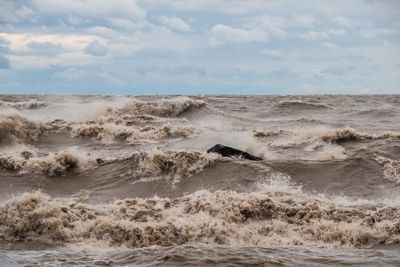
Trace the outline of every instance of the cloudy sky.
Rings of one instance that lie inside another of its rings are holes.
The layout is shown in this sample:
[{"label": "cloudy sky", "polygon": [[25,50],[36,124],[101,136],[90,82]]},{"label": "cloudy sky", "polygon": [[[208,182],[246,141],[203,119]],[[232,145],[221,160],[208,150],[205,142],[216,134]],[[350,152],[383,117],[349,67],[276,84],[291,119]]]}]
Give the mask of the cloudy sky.
[{"label": "cloudy sky", "polygon": [[111,0],[0,0],[0,93],[77,93],[156,94],[257,93],[270,94],[357,93],[400,93],[400,0],[333,0],[329,1],[309,0]]}]

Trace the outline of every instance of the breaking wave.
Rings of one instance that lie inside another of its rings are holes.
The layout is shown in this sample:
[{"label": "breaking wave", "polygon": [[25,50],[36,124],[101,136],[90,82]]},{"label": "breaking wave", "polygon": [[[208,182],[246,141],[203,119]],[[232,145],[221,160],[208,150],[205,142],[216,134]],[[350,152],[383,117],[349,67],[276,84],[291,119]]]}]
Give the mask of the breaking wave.
[{"label": "breaking wave", "polygon": [[282,135],[287,134],[287,131],[281,130],[275,130],[267,131],[260,129],[255,129],[254,128],[253,133],[255,137],[260,137],[264,138],[269,137],[273,137]]},{"label": "breaking wave", "polygon": [[295,131],[277,130],[269,131],[258,129],[253,131],[254,136],[259,137],[273,137],[278,136],[286,138],[281,142],[276,142],[276,144],[286,144],[290,145],[303,144],[308,142],[317,141],[322,141],[327,143],[336,144],[340,144],[349,142],[365,140],[392,139],[400,139],[400,132],[389,131],[380,133],[373,134],[362,132],[352,128],[345,128],[339,129],[331,128],[324,126],[317,127],[313,127],[304,129],[299,129]]},{"label": "breaking wave", "polygon": [[40,101],[36,99],[32,99],[28,101],[12,102],[4,101],[0,100],[0,107],[14,108],[15,109],[22,110],[37,109],[48,106],[47,105],[47,103],[43,101]]},{"label": "breaking wave", "polygon": [[151,126],[137,127],[133,126],[119,125],[112,123],[101,124],[97,123],[89,123],[85,124],[72,126],[71,136],[76,137],[94,137],[106,143],[123,142],[123,141],[130,142],[141,140],[159,140],[175,138],[185,138],[197,132],[194,127],[175,127],[170,124],[166,124],[160,127]]},{"label": "breaking wave", "polygon": [[369,139],[373,139],[376,137],[365,133],[363,133],[351,128],[347,128],[345,129],[337,129],[329,130],[322,134],[320,137],[321,140],[328,143],[333,143],[337,144],[355,141],[357,141]]},{"label": "breaking wave", "polygon": [[[98,112],[105,114],[132,115],[138,116],[143,115],[162,117],[176,117],[188,111],[194,110],[206,106],[206,101],[195,99],[187,97],[164,98],[157,100],[149,100],[147,101],[129,97],[127,101],[125,99],[117,104],[110,102],[110,104],[106,104],[102,102],[99,102],[95,105],[90,107],[99,108]],[[48,102],[35,99],[31,99],[24,101],[16,101],[5,98],[6,99],[0,100],[0,108],[8,108],[20,110],[24,110],[37,109],[48,106],[50,102],[57,99],[48,100]],[[72,105],[76,105],[75,98],[69,98],[61,97],[60,101],[65,101],[72,106]]]},{"label": "breaking wave", "polygon": [[33,141],[37,140],[40,135],[44,133],[44,128],[42,124],[38,122],[31,121],[24,117],[16,114],[11,115],[0,115],[0,144],[20,143],[26,141]]},{"label": "breaking wave", "polygon": [[332,109],[333,107],[327,104],[321,103],[316,103],[306,102],[299,100],[292,100],[288,101],[283,101],[279,103],[274,106],[275,110],[280,111],[292,111],[311,110],[319,110]]},{"label": "breaking wave", "polygon": [[93,137],[106,143],[143,141],[150,140],[159,140],[189,137],[199,131],[193,126],[181,126],[175,125],[189,122],[184,118],[175,118],[185,112],[204,106],[205,102],[200,100],[196,100],[186,97],[171,99],[165,99],[157,101],[142,101],[135,99],[131,99],[121,108],[106,107],[104,111],[96,119],[87,121],[83,123],[58,119],[51,120],[45,123],[45,129],[50,132],[65,133],[71,133],[71,137]]},{"label": "breaking wave", "polygon": [[110,246],[143,247],[154,245],[170,246],[195,242],[210,244],[223,244],[248,246],[295,245],[309,245],[327,247],[367,247],[377,244],[392,244],[400,241],[400,208],[394,205],[364,203],[356,204],[345,204],[324,198],[307,195],[297,188],[283,188],[279,185],[267,184],[252,192],[219,191],[211,192],[205,189],[176,199],[156,198],[149,199],[133,198],[120,200],[107,204],[92,205],[75,202],[57,201],[39,192],[23,194],[0,204],[0,239],[12,241],[40,241],[48,243],[95,242],[101,241]]},{"label": "breaking wave", "polygon": [[143,151],[132,154],[128,159],[130,165],[134,167],[135,176],[142,177],[163,177],[172,178],[174,182],[178,182],[181,177],[188,176],[202,171],[206,167],[215,162],[217,157],[215,155],[202,152],[174,151],[164,151],[157,149],[150,151]]},{"label": "breaking wave", "polygon": [[[70,259],[78,258],[82,247],[96,247],[93,256],[106,258],[110,255],[96,248],[120,252],[121,248],[135,248],[157,245],[168,246],[191,244],[225,257],[220,248],[234,247],[247,253],[247,247],[261,247],[266,251],[277,248],[284,259],[288,251],[298,251],[309,258],[309,251],[316,247],[371,248],[372,255],[400,244],[400,199],[397,192],[400,182],[399,107],[392,96],[254,96],[177,97],[59,96],[3,96],[0,105],[0,239],[0,245],[14,255],[32,255],[27,251],[40,242],[50,244],[53,251],[65,253],[65,248],[74,248]],[[205,151],[218,143],[233,147],[265,159],[261,161],[227,158]],[[329,250],[323,250],[321,257],[334,257],[330,252],[335,251],[351,262],[366,250]],[[32,97],[46,101],[47,108],[32,111],[42,105]],[[46,245],[36,252],[48,256]],[[155,260],[161,257],[157,247],[153,247]],[[44,264],[42,260],[30,259],[30,264]],[[244,263],[249,254],[239,255]],[[197,243],[224,245],[220,246],[204,246]],[[33,191],[41,187],[46,194]],[[162,254],[167,262],[171,254]],[[388,254],[382,262],[390,261]],[[18,196],[13,192],[27,192]],[[393,129],[389,133],[381,129]],[[130,249],[125,252],[132,256]]]},{"label": "breaking wave", "polygon": [[87,170],[100,164],[108,164],[114,162],[122,162],[130,166],[132,176],[138,178],[153,177],[168,178],[174,182],[178,182],[180,178],[190,176],[201,171],[206,167],[214,163],[218,156],[202,152],[180,151],[167,151],[156,149],[145,151],[138,151],[126,156],[117,155],[113,157],[101,158],[87,152],[82,151],[75,147],[70,148],[54,153],[49,153],[46,155],[40,155],[38,150],[31,146],[23,146],[18,150],[14,148],[14,153],[0,153],[0,169],[23,173],[41,174],[49,176],[57,176],[64,175],[69,172],[79,172]]},{"label": "breaking wave", "polygon": [[395,111],[388,109],[372,109],[368,110],[365,110],[359,111],[351,115],[358,117],[360,116],[365,117],[378,117],[376,118],[383,117],[389,117],[393,116],[397,114],[396,111]]},{"label": "breaking wave", "polygon": [[175,117],[180,115],[186,112],[191,110],[200,108],[206,105],[205,101],[199,100],[195,100],[188,97],[179,97],[181,98],[169,99],[163,99],[158,101],[146,102],[135,99],[130,100],[125,106],[117,111],[119,113],[125,114],[148,115],[152,115],[162,117]]},{"label": "breaking wave", "polygon": [[88,168],[95,163],[95,159],[89,155],[75,148],[71,148],[55,153],[49,153],[48,155],[42,156],[38,155],[37,150],[31,148],[27,148],[23,150],[9,155],[4,153],[0,154],[0,169],[25,173],[42,174],[49,176],[60,176],[72,171],[77,172],[87,169]]},{"label": "breaking wave", "polygon": [[391,159],[383,156],[378,155],[375,159],[377,161],[381,164],[383,165],[383,175],[384,179],[388,180],[397,184],[400,184],[400,161]]},{"label": "breaking wave", "polygon": [[347,142],[363,140],[382,139],[399,139],[400,137],[400,132],[386,132],[375,134],[371,134],[360,132],[354,129],[350,128],[345,128],[347,129],[332,130],[321,136],[322,141],[328,142],[331,143],[338,143],[338,144]]}]

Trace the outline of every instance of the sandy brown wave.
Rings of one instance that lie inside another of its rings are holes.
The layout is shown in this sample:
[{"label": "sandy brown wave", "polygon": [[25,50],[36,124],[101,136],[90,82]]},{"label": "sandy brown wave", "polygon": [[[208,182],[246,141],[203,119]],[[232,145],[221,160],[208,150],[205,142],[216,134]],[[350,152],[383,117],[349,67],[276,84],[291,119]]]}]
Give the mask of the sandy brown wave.
[{"label": "sandy brown wave", "polygon": [[390,158],[379,155],[377,155],[375,159],[375,160],[381,164],[382,164],[383,171],[383,175],[384,179],[388,180],[397,184],[400,184],[400,160],[390,159]]},{"label": "sandy brown wave", "polygon": [[176,183],[181,177],[190,175],[201,172],[206,167],[215,162],[217,157],[214,155],[202,152],[180,151],[165,151],[157,149],[150,151],[143,151],[132,154],[128,159],[130,163],[129,164],[134,167],[135,176],[142,177],[151,177],[160,176],[173,178]]},{"label": "sandy brown wave", "polygon": [[12,102],[4,101],[0,100],[0,107],[12,108],[20,110],[39,109],[39,108],[46,107],[47,105],[47,103],[43,101],[40,101],[36,99],[32,99],[28,101],[24,101]]},{"label": "sandy brown wave", "polygon": [[43,156],[37,155],[37,151],[30,149],[26,149],[18,153],[6,154],[4,153],[0,154],[0,169],[3,169],[11,171],[35,174],[43,174],[49,176],[56,176],[63,175],[71,171],[78,172],[86,169],[95,164],[95,159],[87,154],[72,148],[55,153],[51,153]]},{"label": "sandy brown wave", "polygon": [[196,109],[200,108],[206,105],[205,101],[200,100],[196,100],[188,97],[179,97],[181,98],[165,99],[154,101],[142,101],[135,99],[130,100],[125,106],[116,112],[126,114],[147,115],[152,115],[162,117],[175,117],[185,112]]},{"label": "sandy brown wave", "polygon": [[350,127],[344,128],[332,128],[324,126],[317,126],[308,128],[298,129],[294,131],[282,130],[273,130],[269,131],[267,130],[257,129],[253,130],[254,136],[259,137],[267,138],[272,137],[281,137],[285,139],[281,144],[293,144],[293,145],[316,141],[322,141],[328,143],[335,144],[339,144],[356,141],[369,140],[377,140],[390,139],[395,140],[400,139],[400,132],[390,131],[383,132],[377,133],[370,133],[362,132]]},{"label": "sandy brown wave", "polygon": [[57,152],[44,155],[40,155],[39,150],[32,147],[24,147],[24,149],[10,153],[0,153],[0,169],[22,173],[41,174],[49,176],[56,176],[63,175],[69,172],[78,172],[94,168],[99,164],[117,162],[123,162],[131,167],[131,175],[136,178],[154,177],[167,178],[172,180],[172,182],[177,182],[180,178],[198,173],[208,166],[214,163],[218,157],[216,155],[203,152],[191,151],[172,151],[156,149],[143,151],[139,151],[132,153],[128,156],[123,155],[105,158],[97,157],[74,147]]},{"label": "sandy brown wave", "polygon": [[103,141],[106,143],[123,142],[123,141],[130,142],[141,140],[143,141],[148,140],[161,140],[175,138],[185,138],[190,136],[197,132],[194,127],[174,126],[168,123],[161,126],[145,126],[141,127],[133,126],[120,125],[113,123],[105,123],[105,124],[93,122],[91,123],[76,125],[72,126],[71,136],[76,137],[93,137]]},{"label": "sandy brown wave", "polygon": [[292,245],[310,245],[330,247],[367,247],[376,244],[388,244],[400,241],[400,207],[395,205],[371,204],[342,204],[323,198],[306,195],[301,192],[279,191],[266,188],[251,192],[218,191],[212,192],[205,190],[174,199],[163,198],[145,199],[135,198],[119,200],[109,204],[93,205],[53,200],[40,192],[23,194],[0,204],[0,239],[14,241],[43,241],[49,243],[92,242],[103,242],[111,246],[143,247],[153,245],[161,245],[166,246],[194,242],[251,246]]},{"label": "sandy brown wave", "polygon": [[345,129],[333,130],[329,132],[322,136],[321,137],[322,141],[333,143],[342,143],[354,141],[365,140],[388,139],[399,139],[400,137],[400,132],[385,132],[374,134],[363,133],[351,128],[347,128]]},{"label": "sandy brown wave", "polygon": [[0,115],[0,144],[19,143],[29,141],[33,141],[37,140],[40,135],[44,133],[44,126],[39,122],[32,121],[24,117],[17,114],[12,114],[8,115]]},{"label": "sandy brown wave", "polygon": [[307,102],[299,100],[291,100],[287,101],[283,101],[279,103],[274,106],[274,109],[278,111],[294,111],[292,112],[300,111],[305,110],[303,111],[312,110],[319,110],[332,109],[333,107],[327,104],[323,103],[319,103]]}]

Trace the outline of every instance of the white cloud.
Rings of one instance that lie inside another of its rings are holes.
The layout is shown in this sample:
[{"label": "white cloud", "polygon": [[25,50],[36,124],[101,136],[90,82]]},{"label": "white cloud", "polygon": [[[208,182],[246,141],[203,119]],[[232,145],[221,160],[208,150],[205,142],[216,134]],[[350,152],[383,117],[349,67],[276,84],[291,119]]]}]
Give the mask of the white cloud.
[{"label": "white cloud", "polygon": [[96,40],[94,41],[92,41],[84,50],[86,54],[89,54],[95,56],[105,56],[108,52],[108,48],[103,45]]},{"label": "white cloud", "polygon": [[101,74],[100,72],[98,76],[103,79],[103,80],[109,84],[117,86],[125,86],[128,84],[125,81],[121,80],[106,72],[102,72]]},{"label": "white cloud", "polygon": [[9,46],[10,42],[6,39],[4,37],[0,36],[0,54],[4,54],[9,52]]},{"label": "white cloud", "polygon": [[329,38],[329,34],[328,33],[324,31],[320,32],[312,31],[310,31],[303,34],[301,34],[302,38],[303,38],[310,41],[311,40],[327,39]]},{"label": "white cloud", "polygon": [[0,38],[7,40],[9,49],[8,53],[10,61],[14,69],[49,68],[56,66],[66,66],[89,65],[96,62],[96,58],[82,53],[88,44],[96,40],[100,42],[104,42],[101,38],[91,35],[56,34],[20,34],[0,33]]},{"label": "white cloud", "polygon": [[108,46],[109,51],[113,53],[113,55],[124,55],[131,56],[135,53],[141,50],[153,51],[154,52],[173,51],[179,53],[184,53],[190,50],[200,47],[201,43],[195,39],[186,37],[186,35],[178,34],[165,27],[155,27],[148,31],[135,31],[128,34],[120,35],[118,37],[110,39]]},{"label": "white cloud", "polygon": [[101,26],[93,26],[95,27],[88,28],[86,31],[91,34],[104,36],[105,37],[114,37],[120,34],[117,33],[117,32],[107,27]]},{"label": "white cloud", "polygon": [[297,27],[313,27],[315,23],[316,20],[315,20],[314,16],[313,16],[309,14],[304,14],[306,15],[296,15],[292,17],[291,21],[291,25]]},{"label": "white cloud", "polygon": [[18,6],[16,2],[4,0],[0,2],[0,21],[8,23],[17,23],[29,18],[31,18],[34,16],[34,12],[29,8],[27,6],[23,5]]},{"label": "white cloud", "polygon": [[6,39],[9,43],[9,47],[11,52],[28,52],[32,50],[32,42],[40,43],[45,44],[47,43],[56,46],[62,46],[64,52],[81,50],[85,48],[87,44],[95,40],[100,40],[101,42],[102,38],[93,35],[71,34],[47,34],[33,33],[29,34],[19,33],[0,33],[0,38]]},{"label": "white cloud", "polygon": [[265,49],[263,50],[261,50],[260,53],[270,59],[277,60],[282,58],[283,57],[283,53],[279,51],[275,50],[271,50]]},{"label": "white cloud", "polygon": [[325,42],[321,43],[321,46],[326,47],[324,48],[335,49],[338,47],[334,44],[329,42]]},{"label": "white cloud", "polygon": [[31,49],[35,51],[33,52],[37,55],[42,55],[53,56],[62,52],[62,47],[60,44],[56,44],[49,42],[42,42],[32,41],[27,44],[27,46]]},{"label": "white cloud", "polygon": [[339,17],[335,17],[332,21],[332,23],[341,27],[346,28],[352,28],[358,25],[358,22],[353,20],[351,20],[347,18],[342,16],[337,16]]},{"label": "white cloud", "polygon": [[345,35],[346,32],[344,30],[340,29],[328,29],[330,30],[322,31],[309,31],[299,35],[304,39],[309,41],[325,39],[329,39],[333,36],[339,37]]},{"label": "white cloud", "polygon": [[279,1],[252,0],[245,0],[247,1],[239,0],[176,0],[147,0],[146,2],[150,3],[154,5],[165,4],[171,6],[175,9],[179,10],[196,11],[217,11],[229,14],[241,14],[246,13],[252,11],[257,11],[271,7],[275,7],[280,5]]},{"label": "white cloud", "polygon": [[85,17],[104,18],[116,17],[121,18],[131,18],[144,17],[147,13],[140,7],[135,0],[117,0],[109,1],[87,0],[84,1],[80,0],[59,0],[55,1],[41,0],[32,0],[32,1],[40,12],[44,13],[57,14],[68,14],[72,15]]},{"label": "white cloud", "polygon": [[286,35],[286,31],[285,30],[286,26],[286,22],[284,17],[273,16],[265,15],[266,16],[255,17],[250,19],[244,23],[244,26],[249,29],[251,29],[255,31],[262,31],[266,34],[281,37]]},{"label": "white cloud", "polygon": [[160,21],[166,26],[174,30],[180,31],[183,32],[189,32],[191,29],[190,25],[181,19],[177,17],[170,17],[162,16],[161,18],[160,16]]},{"label": "white cloud", "polygon": [[371,28],[369,29],[365,29],[360,31],[360,35],[363,37],[368,38],[374,38],[381,35],[387,36],[396,34],[397,32],[396,30],[387,28]]},{"label": "white cloud", "polygon": [[[307,14],[303,14],[301,15],[294,15],[290,17],[265,15],[263,16],[253,17],[244,21],[241,28],[237,28],[227,25],[218,24],[213,27],[211,31],[214,39],[209,39],[209,44],[215,45],[222,40],[239,43],[242,42],[263,41],[270,37],[282,38],[287,36],[291,27],[312,27],[315,22],[314,16]],[[326,32],[319,33],[311,31],[303,36],[309,39],[327,38],[331,35],[341,35],[345,31],[336,29],[332,29]]]},{"label": "white cloud", "polygon": [[7,58],[2,56],[1,54],[0,56],[0,69],[8,69],[10,66],[10,62]]},{"label": "white cloud", "polygon": [[268,36],[268,34],[262,31],[258,30],[250,30],[242,29],[220,24],[216,24],[211,30],[211,32],[213,36],[214,37],[221,40],[237,43],[251,42],[255,42],[264,41]]},{"label": "white cloud", "polygon": [[87,21],[86,19],[78,17],[74,15],[69,15],[66,20],[67,23],[71,25],[77,26]]},{"label": "white cloud", "polygon": [[28,46],[33,49],[44,50],[58,48],[60,48],[60,45],[56,45],[52,43],[48,42],[41,42],[33,41],[29,43],[28,42]]},{"label": "white cloud", "polygon": [[[351,84],[367,84],[373,88],[388,86],[393,89],[398,85],[399,53],[398,39],[400,26],[398,17],[390,15],[385,11],[396,13],[396,5],[388,5],[389,1],[357,0],[353,1],[339,0],[315,4],[315,0],[282,0],[276,1],[256,0],[54,0],[0,0],[0,31],[0,54],[7,56],[0,59],[0,65],[12,68],[0,71],[0,84],[20,83],[21,87],[29,87],[26,73],[38,71],[50,74],[59,71],[55,76],[62,80],[51,79],[39,81],[50,89],[56,83],[79,86],[79,79],[95,84],[149,88],[148,84],[159,88],[172,83],[181,85],[183,77],[198,78],[199,84],[233,86],[241,85],[286,88],[298,88],[299,84],[314,83],[318,86],[336,86],[341,82]],[[328,79],[332,78],[335,64],[341,67],[354,67],[355,71],[351,73],[351,81],[342,80],[330,85]],[[153,72],[160,80],[151,77],[152,71],[160,66],[169,67],[182,63],[186,68],[195,67],[207,69],[204,73],[188,72],[181,70]],[[208,49],[225,43],[235,43],[220,49]],[[236,67],[251,69],[251,71],[231,72]],[[374,80],[368,78],[370,73],[376,73]],[[318,70],[331,70],[331,74],[322,73]],[[143,76],[140,70],[149,70]],[[306,44],[302,39],[312,41]]]},{"label": "white cloud", "polygon": [[108,20],[112,23],[112,25],[120,29],[127,30],[137,30],[142,29],[151,25],[143,18],[143,19],[136,20],[117,18],[113,18]]},{"label": "white cloud", "polygon": [[83,78],[86,75],[86,71],[82,69],[73,68],[69,68],[63,71],[54,73],[54,76],[58,78],[69,80],[79,80]]},{"label": "white cloud", "polygon": [[330,29],[329,31],[328,29],[328,34],[336,36],[341,36],[345,35],[346,31],[345,30],[337,29]]}]

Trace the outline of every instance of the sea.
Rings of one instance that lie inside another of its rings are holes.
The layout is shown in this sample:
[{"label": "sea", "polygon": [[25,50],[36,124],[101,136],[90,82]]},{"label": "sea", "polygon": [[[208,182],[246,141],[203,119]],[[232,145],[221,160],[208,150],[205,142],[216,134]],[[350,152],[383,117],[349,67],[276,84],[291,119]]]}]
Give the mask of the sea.
[{"label": "sea", "polygon": [[[400,266],[400,95],[204,95],[200,96],[42,95],[0,95],[0,266],[290,266]],[[227,157],[206,151],[218,143],[241,150],[262,159],[255,162],[239,156]]]}]

